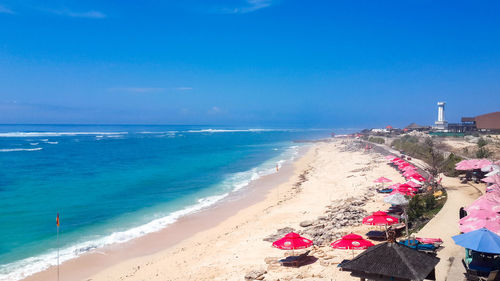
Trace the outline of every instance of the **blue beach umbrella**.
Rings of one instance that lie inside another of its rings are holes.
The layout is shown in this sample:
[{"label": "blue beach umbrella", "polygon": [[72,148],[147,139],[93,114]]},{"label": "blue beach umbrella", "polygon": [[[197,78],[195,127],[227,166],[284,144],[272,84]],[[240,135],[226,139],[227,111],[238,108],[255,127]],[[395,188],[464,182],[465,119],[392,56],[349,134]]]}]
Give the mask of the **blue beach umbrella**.
[{"label": "blue beach umbrella", "polygon": [[489,253],[496,254],[500,254],[500,236],[496,234],[485,228],[480,229],[463,234],[454,236],[452,237],[456,244],[469,249],[479,252]]}]

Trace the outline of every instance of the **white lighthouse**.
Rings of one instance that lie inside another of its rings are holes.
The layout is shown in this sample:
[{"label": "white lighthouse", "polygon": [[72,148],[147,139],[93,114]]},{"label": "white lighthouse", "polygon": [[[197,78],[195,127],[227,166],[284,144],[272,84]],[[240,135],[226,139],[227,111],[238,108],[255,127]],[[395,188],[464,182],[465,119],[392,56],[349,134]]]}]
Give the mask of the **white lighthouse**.
[{"label": "white lighthouse", "polygon": [[435,123],[436,127],[436,129],[441,130],[446,130],[447,128],[447,121],[445,121],[444,112],[445,102],[439,102],[437,103],[438,107],[438,119]]}]

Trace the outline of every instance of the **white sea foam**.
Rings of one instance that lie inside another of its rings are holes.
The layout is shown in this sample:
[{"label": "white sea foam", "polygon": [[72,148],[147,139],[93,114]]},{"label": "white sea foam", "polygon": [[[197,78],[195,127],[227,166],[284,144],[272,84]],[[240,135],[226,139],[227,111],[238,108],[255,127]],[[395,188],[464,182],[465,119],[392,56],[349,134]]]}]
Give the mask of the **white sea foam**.
[{"label": "white sea foam", "polygon": [[[113,244],[119,243],[123,243],[150,233],[158,231],[173,223],[181,217],[190,214],[197,212],[216,203],[229,195],[228,193],[222,194],[199,199],[197,204],[192,205],[161,218],[156,219],[146,224],[123,231],[114,233],[96,240],[88,241],[80,243],[64,248],[59,251],[59,258],[60,264],[64,262],[77,257],[91,250]],[[11,280],[9,281],[20,280],[57,264],[57,256],[55,250],[44,254],[28,258],[8,264],[0,266],[0,280],[4,281]]]},{"label": "white sea foam", "polygon": [[[126,132],[8,132],[6,133],[0,133],[0,137],[51,137],[68,136],[101,135],[118,135],[129,134]],[[49,140],[45,139],[41,141],[47,141]]]},{"label": "white sea foam", "polygon": [[291,146],[284,152],[278,156],[265,162],[257,167],[255,167],[247,171],[234,174],[230,176],[222,182],[223,185],[230,186],[232,191],[237,191],[243,188],[248,186],[251,182],[259,179],[264,176],[276,173],[281,169],[284,163],[288,161],[292,161],[298,155],[299,151],[299,146]]},{"label": "white sea foam", "polygon": [[20,148],[4,149],[0,149],[0,152],[10,152],[27,151],[38,151],[44,149],[39,147],[37,148],[30,148],[32,149],[24,148]]},{"label": "white sea foam", "polygon": [[[278,156],[265,162],[262,164],[247,171],[234,174],[230,176],[220,184],[224,186],[225,193],[218,195],[202,198],[197,200],[197,204],[192,205],[178,211],[173,212],[168,215],[154,220],[146,224],[123,231],[113,233],[107,236],[97,239],[76,244],[60,250],[60,263],[77,257],[86,252],[109,245],[119,243],[123,243],[150,233],[158,231],[173,223],[183,216],[197,212],[213,205],[225,198],[231,193],[239,190],[247,186],[252,182],[266,175],[268,175],[278,172],[275,167],[281,168],[284,163],[294,159],[298,153],[299,146],[291,146],[285,152]],[[56,252],[52,251],[35,257],[28,258],[5,265],[0,265],[0,280],[20,280],[57,264]]]},{"label": "white sea foam", "polygon": [[194,133],[217,133],[236,132],[263,132],[282,131],[294,131],[294,129],[203,129],[199,130],[189,130],[185,132]]},{"label": "white sea foam", "polygon": [[138,132],[138,134],[175,134],[179,132],[177,131],[145,131],[141,132]]},{"label": "white sea foam", "polygon": [[56,141],[47,141],[48,144],[58,144],[58,142]]},{"label": "white sea foam", "polygon": [[31,143],[29,144],[34,146],[40,144],[37,142],[35,143]]}]

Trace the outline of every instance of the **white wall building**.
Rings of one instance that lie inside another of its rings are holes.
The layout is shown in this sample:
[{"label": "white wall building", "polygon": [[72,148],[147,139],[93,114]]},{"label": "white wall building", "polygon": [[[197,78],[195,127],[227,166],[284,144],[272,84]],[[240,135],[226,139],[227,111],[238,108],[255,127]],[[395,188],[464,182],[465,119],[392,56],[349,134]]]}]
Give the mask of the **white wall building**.
[{"label": "white wall building", "polygon": [[445,102],[439,102],[437,103],[438,107],[438,119],[435,123],[435,128],[439,130],[446,130],[447,128],[448,123],[449,122],[445,121],[445,116],[444,112],[445,108]]}]

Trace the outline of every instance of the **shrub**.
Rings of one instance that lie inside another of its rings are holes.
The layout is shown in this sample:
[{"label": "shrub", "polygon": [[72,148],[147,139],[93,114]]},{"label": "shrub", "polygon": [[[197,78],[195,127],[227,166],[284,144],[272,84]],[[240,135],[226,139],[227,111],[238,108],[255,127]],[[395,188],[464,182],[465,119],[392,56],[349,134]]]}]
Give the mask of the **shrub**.
[{"label": "shrub", "polygon": [[374,143],[383,144],[385,143],[385,140],[383,138],[375,137],[369,137],[368,140],[369,141]]},{"label": "shrub", "polygon": [[485,139],[481,138],[480,138],[477,143],[478,148],[481,148],[487,145],[487,141]]},{"label": "shrub", "polygon": [[451,153],[442,164],[442,171],[446,176],[455,177],[459,175],[459,170],[458,172],[455,168],[456,164],[462,160],[462,158],[452,153]]},{"label": "shrub", "polygon": [[490,152],[486,147],[480,147],[476,153],[476,157],[479,158],[487,158],[491,156],[492,154],[491,150]]}]

